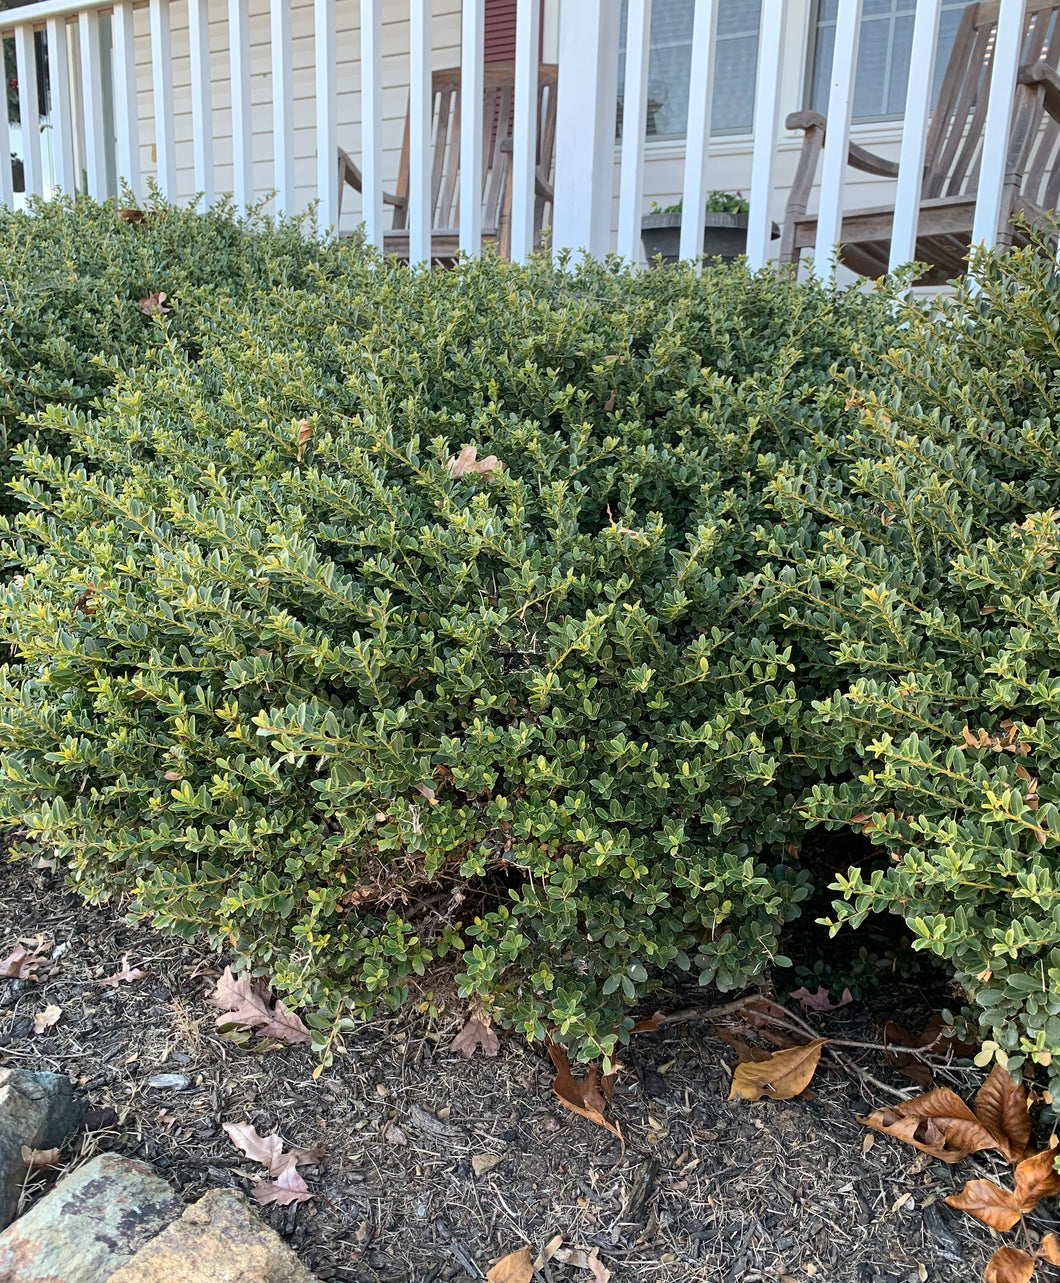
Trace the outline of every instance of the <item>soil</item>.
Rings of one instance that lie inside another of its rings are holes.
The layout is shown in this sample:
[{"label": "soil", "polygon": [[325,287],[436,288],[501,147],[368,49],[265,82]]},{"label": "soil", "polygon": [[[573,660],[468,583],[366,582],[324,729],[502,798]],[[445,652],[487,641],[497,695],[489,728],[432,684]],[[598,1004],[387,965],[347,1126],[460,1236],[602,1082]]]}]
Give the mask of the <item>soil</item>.
[{"label": "soil", "polygon": [[[87,907],[54,870],[0,862],[0,958],[38,935],[50,955],[36,981],[0,980],[0,1065],[62,1071],[77,1083],[91,1106],[83,1129],[62,1152],[62,1168],[34,1175],[24,1193],[27,1206],[72,1166],[103,1150],[149,1160],[188,1202],[221,1185],[249,1191],[262,1170],[235,1150],[220,1124],[251,1121],[262,1135],[277,1129],[289,1145],[327,1147],[319,1166],[302,1169],[316,1201],[261,1211],[321,1279],[402,1283],[482,1280],[492,1261],[529,1243],[535,1253],[557,1234],[569,1246],[594,1249],[614,1280],[732,1283],[915,1283],[969,1283],[999,1244],[985,1228],[940,1201],[973,1175],[1001,1175],[1002,1165],[988,1157],[953,1168],[861,1127],[855,1117],[894,1098],[853,1072],[820,1070],[808,1098],[753,1103],[726,1101],[735,1054],[707,1022],[691,1018],[634,1039],[618,1076],[612,1111],[627,1144],[564,1109],[549,1088],[554,1072],[543,1048],[503,1035],[499,1057],[464,1059],[448,1046],[465,1019],[458,1005],[438,1019],[410,1010],[359,1028],[334,1066],[314,1081],[315,1057],[306,1046],[267,1050],[237,1046],[214,1030],[215,1011],[204,1002],[227,959],[127,920],[120,906]],[[932,976],[887,982],[856,1003],[810,1018],[823,1034],[876,1043],[886,1017],[919,1029],[940,1001]],[[866,1073],[915,1094],[917,1089],[889,1069],[879,1051],[848,1051]],[[590,1272],[552,1258],[536,1277],[547,1283],[591,1283]],[[709,1006],[725,1000],[708,990],[662,993],[663,1007]],[[936,1076],[968,1097],[982,1079],[982,1071],[953,1069]],[[112,989],[93,982],[119,969],[124,954],[145,978]],[[51,1003],[63,1008],[58,1024],[35,1036],[31,1017]],[[1043,1203],[1029,1221],[1033,1235],[1056,1227],[1053,1209]],[[176,1087],[151,1087],[158,1074],[181,1075]],[[477,1177],[471,1160],[500,1160]]]}]

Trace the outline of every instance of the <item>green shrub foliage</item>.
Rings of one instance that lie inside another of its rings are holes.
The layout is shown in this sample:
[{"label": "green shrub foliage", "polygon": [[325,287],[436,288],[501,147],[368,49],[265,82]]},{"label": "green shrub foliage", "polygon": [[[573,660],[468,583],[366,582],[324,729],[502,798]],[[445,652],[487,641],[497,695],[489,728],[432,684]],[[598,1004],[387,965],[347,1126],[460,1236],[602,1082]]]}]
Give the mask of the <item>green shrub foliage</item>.
[{"label": "green shrub foliage", "polygon": [[[49,405],[86,408],[111,387],[117,369],[127,370],[144,361],[159,344],[184,344],[199,294],[230,295],[243,301],[279,284],[305,285],[307,268],[321,252],[293,223],[278,228],[255,216],[239,222],[224,204],[202,215],[150,201],[135,222],[121,215],[115,202],[100,205],[80,197],[32,204],[30,212],[13,213],[0,206],[0,483],[14,475],[9,455],[25,441],[29,423]],[[160,291],[168,293],[169,323],[164,331],[154,324],[139,302]],[[11,511],[11,498],[4,483],[0,510]],[[58,449],[64,448],[61,438],[47,438]]]},{"label": "green shrub foliage", "polygon": [[[1060,927],[1053,701],[1060,698],[1059,459],[1051,417],[1060,360],[1054,262],[1034,249],[983,264],[979,289],[930,306],[737,268],[631,274],[616,265],[479,262],[434,275],[388,267],[356,247],[319,248],[284,272],[263,245],[262,288],[188,289],[170,315],[132,318],[150,335],[105,369],[113,391],[92,411],[76,396],[57,396],[18,453],[20,514],[7,522],[8,583],[0,623],[14,657],[0,673],[0,818],[23,824],[68,862],[88,897],[127,893],[165,929],[212,936],[311,1009],[323,1045],[348,1016],[425,995],[440,967],[486,1009],[535,1037],[554,1026],[583,1057],[610,1053],[629,1028],[628,1009],[673,965],[729,990],[779,964],[780,934],[812,890],[795,854],[807,824],[866,831],[879,855],[837,880],[836,929],[882,911],[904,916],[918,947],[947,960],[977,1008],[983,1036],[1010,1066],[1060,1053]],[[451,465],[465,446],[501,462],[462,472]],[[165,271],[152,270],[144,288],[171,290]]]}]

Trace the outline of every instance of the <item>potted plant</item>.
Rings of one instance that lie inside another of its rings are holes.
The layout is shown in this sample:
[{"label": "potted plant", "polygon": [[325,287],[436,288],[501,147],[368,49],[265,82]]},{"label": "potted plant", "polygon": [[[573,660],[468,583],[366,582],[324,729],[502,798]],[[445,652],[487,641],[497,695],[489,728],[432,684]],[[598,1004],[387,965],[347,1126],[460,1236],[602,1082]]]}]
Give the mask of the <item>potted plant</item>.
[{"label": "potted plant", "polygon": [[[711,191],[705,204],[703,254],[706,259],[718,257],[729,263],[746,251],[748,203],[740,192]],[[663,263],[676,263],[680,257],[680,238],[682,215],[682,201],[660,208],[653,201],[650,213],[642,219],[642,242],[648,262],[654,262],[660,255]],[[774,235],[780,234],[774,224]]]}]

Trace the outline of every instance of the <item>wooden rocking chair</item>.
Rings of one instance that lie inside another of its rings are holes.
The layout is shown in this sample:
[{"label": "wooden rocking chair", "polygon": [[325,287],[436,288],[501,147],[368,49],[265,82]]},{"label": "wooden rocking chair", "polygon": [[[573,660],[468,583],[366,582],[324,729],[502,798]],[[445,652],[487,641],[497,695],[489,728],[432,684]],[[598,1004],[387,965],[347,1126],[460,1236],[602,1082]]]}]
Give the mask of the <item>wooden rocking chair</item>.
[{"label": "wooden rocking chair", "polygon": [[[941,284],[965,271],[974,218],[999,0],[978,0],[963,11],[929,128],[914,258],[931,266],[920,279],[921,284]],[[1021,214],[1031,223],[1050,221],[1046,211],[1055,209],[1060,197],[1060,77],[1055,70],[1060,59],[1060,1],[1027,0],[1022,61],[1010,133],[998,242],[1002,246],[1027,243],[1012,219]],[[826,118],[815,111],[790,114],[786,127],[804,131],[803,147],[787,207],[780,252],[781,263],[797,263],[802,250],[815,246],[817,219],[805,211],[826,132]],[[888,205],[849,212],[842,219],[840,263],[873,279],[887,272],[894,208]],[[863,172],[897,178],[898,165],[851,142],[847,164]]]},{"label": "wooden rocking chair", "polygon": [[[483,129],[483,179],[482,242],[493,244],[502,257],[510,257],[510,217],[512,193],[512,139],[514,92],[514,63],[490,63],[485,66]],[[460,131],[460,68],[433,72],[431,203],[431,259],[446,266],[454,262],[459,250],[459,230],[457,217]],[[557,65],[544,63],[538,67],[538,121],[534,227],[535,247],[539,247],[542,227],[547,224],[553,200],[552,171],[555,144]],[[384,233],[384,253],[407,260],[409,252],[408,211],[409,165],[409,119],[407,111],[396,193],[384,193],[384,203],[394,208],[393,228]],[[347,153],[339,148],[339,213],[345,184],[362,191],[361,173]]]}]

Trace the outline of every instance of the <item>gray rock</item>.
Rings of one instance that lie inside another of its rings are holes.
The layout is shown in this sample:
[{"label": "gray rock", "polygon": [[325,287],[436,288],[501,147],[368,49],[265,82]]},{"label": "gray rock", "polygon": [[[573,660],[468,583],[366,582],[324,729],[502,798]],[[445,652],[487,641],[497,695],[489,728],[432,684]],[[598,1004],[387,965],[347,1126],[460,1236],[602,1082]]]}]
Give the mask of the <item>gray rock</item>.
[{"label": "gray rock", "polygon": [[255,1216],[243,1195],[227,1190],[213,1190],[185,1211],[183,1216],[142,1249],[130,1262],[112,1276],[108,1283],[196,1283],[313,1283],[313,1276],[278,1235]]},{"label": "gray rock", "polygon": [[0,1283],[104,1283],[145,1245],[183,1213],[183,1205],[170,1188],[147,1164],[104,1153],[68,1175],[31,1209],[0,1234]]},{"label": "gray rock", "polygon": [[190,1075],[177,1073],[162,1073],[153,1076],[148,1080],[148,1084],[152,1089],[182,1091],[187,1089],[191,1083]]},{"label": "gray rock", "polygon": [[68,1078],[59,1074],[0,1069],[0,1229],[6,1227],[15,1216],[25,1172],[21,1151],[23,1145],[33,1148],[59,1147],[78,1126],[84,1107]]}]

